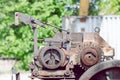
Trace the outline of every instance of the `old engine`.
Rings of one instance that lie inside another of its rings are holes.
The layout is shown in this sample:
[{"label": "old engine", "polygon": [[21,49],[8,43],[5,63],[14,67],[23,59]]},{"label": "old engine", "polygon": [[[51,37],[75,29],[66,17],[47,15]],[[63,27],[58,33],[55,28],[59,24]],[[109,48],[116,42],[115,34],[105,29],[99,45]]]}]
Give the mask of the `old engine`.
[{"label": "old engine", "polygon": [[[18,13],[18,12],[15,14],[16,24],[18,24],[18,19],[24,22],[25,23],[30,25],[34,32],[34,60],[30,67],[32,75],[31,76],[32,79],[36,78],[41,79],[47,79],[54,80],[52,79],[60,80],[58,79],[77,80],[109,80],[107,75],[111,75],[111,73],[107,71],[108,72],[103,72],[99,74],[99,72],[104,71],[107,69],[113,68],[115,67],[120,68],[120,61],[112,60],[114,55],[114,50],[99,34],[99,32],[79,32],[77,33],[67,30],[60,29],[64,32],[58,33],[57,32],[53,38],[46,38],[45,37],[44,42],[46,42],[46,45],[37,50],[37,30],[36,25],[45,26],[43,25],[47,23],[43,23],[39,21],[32,17],[26,15],[22,13]],[[100,78],[97,78],[101,76],[105,76]]]},{"label": "old engine", "polygon": [[[36,68],[33,68],[33,76],[45,78],[74,78],[80,76],[78,72],[80,71],[83,72],[92,66],[105,60],[106,57],[110,57],[112,58],[114,54],[114,49],[109,46],[104,40],[104,39],[101,38],[98,33],[58,33],[60,34],[56,34],[55,37],[51,38],[44,39],[46,40],[44,41],[48,43],[47,44],[46,46],[41,48],[38,54],[39,55],[35,57],[34,62],[35,62],[33,66],[35,66],[37,67],[37,71]],[[74,70],[77,69],[78,69],[78,71]]]}]

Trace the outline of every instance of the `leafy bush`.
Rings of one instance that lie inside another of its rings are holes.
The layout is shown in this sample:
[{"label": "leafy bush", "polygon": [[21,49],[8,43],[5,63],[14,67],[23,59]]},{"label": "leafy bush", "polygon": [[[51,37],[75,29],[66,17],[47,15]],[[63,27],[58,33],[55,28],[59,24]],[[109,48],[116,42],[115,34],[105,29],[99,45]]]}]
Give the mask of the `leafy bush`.
[{"label": "leafy bush", "polygon": [[[66,14],[66,12],[64,10],[64,5],[68,4],[67,3],[67,1],[57,3],[55,0],[0,0],[0,57],[7,57],[19,59],[21,62],[21,64],[17,65],[20,68],[18,69],[23,69],[28,70],[28,66],[31,61],[32,61],[33,53],[33,40],[32,42],[33,36],[33,32],[28,25],[25,25],[25,24],[21,22],[19,27],[15,27],[14,24],[14,13],[17,12],[21,12],[35,17],[35,18],[40,20],[57,26],[61,26],[62,17]],[[48,37],[52,37],[54,34],[51,27],[50,26],[46,26],[46,29],[40,28],[38,28],[38,34],[39,39],[42,39]],[[39,41],[39,46],[43,44],[41,43],[43,42]],[[67,13],[69,15],[68,12]]]},{"label": "leafy bush", "polygon": [[[19,59],[21,62],[22,63],[17,66],[21,69],[29,70],[28,69],[28,65],[31,61],[33,56],[33,40],[32,42],[33,37],[33,33],[29,26],[24,24],[21,22],[19,27],[15,27],[14,24],[14,13],[17,12],[22,12],[29,15],[34,16],[35,18],[40,20],[57,26],[61,26],[62,18],[63,16],[73,14],[69,11],[65,11],[64,6],[67,4],[71,4],[75,2],[80,0],[0,0],[0,57],[9,57]],[[99,0],[95,0],[91,5],[89,14],[93,15],[104,14],[120,14],[120,4],[119,6],[120,0],[102,0],[104,1]],[[46,29],[40,28],[38,28],[38,38],[41,39],[48,37],[52,37],[54,34],[52,30],[54,29],[49,26],[46,26]],[[43,42],[39,41],[39,46],[43,44],[41,43]],[[108,4],[110,5],[105,5]]]}]

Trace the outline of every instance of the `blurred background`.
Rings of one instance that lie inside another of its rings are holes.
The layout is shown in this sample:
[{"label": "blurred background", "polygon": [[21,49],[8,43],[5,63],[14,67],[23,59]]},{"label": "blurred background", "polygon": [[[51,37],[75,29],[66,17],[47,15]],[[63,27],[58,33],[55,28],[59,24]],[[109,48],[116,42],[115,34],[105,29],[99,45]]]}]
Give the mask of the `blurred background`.
[{"label": "blurred background", "polygon": [[[15,12],[21,12],[27,14],[36,18],[37,19],[47,23],[53,24],[53,25],[61,27],[62,25],[62,17],[67,16],[74,15],[78,15],[79,5],[79,0],[0,0],[0,73],[6,72],[11,70],[14,65],[16,69],[22,71],[28,71],[29,69],[29,65],[32,60],[33,52],[33,33],[29,25],[25,25],[24,23],[20,23],[20,26],[16,27],[14,24],[14,16]],[[94,16],[97,15],[119,15],[120,13],[120,0],[90,0],[89,16],[90,15]],[[45,44],[41,41],[44,38],[50,37],[54,36],[53,28],[47,25],[45,29],[40,27],[38,29],[38,37],[39,47],[43,45]]]}]

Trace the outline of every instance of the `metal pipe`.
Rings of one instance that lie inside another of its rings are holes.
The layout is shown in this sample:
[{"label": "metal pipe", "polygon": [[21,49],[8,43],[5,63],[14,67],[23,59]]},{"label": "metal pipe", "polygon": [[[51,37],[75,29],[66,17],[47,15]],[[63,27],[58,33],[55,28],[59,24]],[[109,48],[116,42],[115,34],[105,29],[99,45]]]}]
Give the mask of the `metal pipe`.
[{"label": "metal pipe", "polygon": [[20,80],[20,73],[17,73],[16,76],[16,80]]},{"label": "metal pipe", "polygon": [[33,27],[34,37],[34,56],[35,58],[38,54],[38,50],[37,39],[37,28],[35,27]]},{"label": "metal pipe", "polygon": [[89,0],[80,0],[80,7],[79,12],[79,16],[88,16],[89,3]]}]

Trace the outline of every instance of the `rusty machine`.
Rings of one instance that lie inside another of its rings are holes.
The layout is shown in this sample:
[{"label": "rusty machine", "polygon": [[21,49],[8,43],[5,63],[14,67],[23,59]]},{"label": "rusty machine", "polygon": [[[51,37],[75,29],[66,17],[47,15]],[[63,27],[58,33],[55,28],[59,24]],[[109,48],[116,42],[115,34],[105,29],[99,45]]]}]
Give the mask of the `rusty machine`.
[{"label": "rusty machine", "polygon": [[[114,53],[114,49],[99,35],[100,29],[99,27],[95,27],[93,32],[86,32],[84,27],[80,28],[79,27],[80,32],[75,32],[72,28],[66,29],[63,25],[63,28],[59,28],[50,24],[45,23],[38,20],[32,17],[22,13],[18,12],[16,12],[15,15],[15,24],[18,25],[18,20],[20,20],[24,22],[25,24],[29,24],[34,33],[34,60],[32,64],[30,65],[31,73],[31,79],[36,79],[34,78],[43,79],[55,80],[53,79],[60,80],[120,80],[119,74],[120,72],[120,61],[118,60],[113,60]],[[56,35],[52,38],[46,38],[45,37],[44,42],[48,43],[43,47],[38,50],[37,41],[37,25],[44,27],[44,25],[48,25],[62,30],[62,32],[60,33],[54,34]],[[87,14],[88,6],[84,5],[79,6],[81,7],[80,14],[82,16],[75,17],[79,22],[84,23],[87,19],[88,18],[95,18],[93,17],[87,17]],[[81,0],[81,3],[88,3],[88,0]],[[65,17],[68,19],[70,19],[70,17]],[[75,20],[71,21],[74,23]],[[75,27],[73,26],[72,26],[73,28]]]}]

